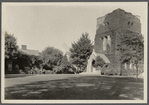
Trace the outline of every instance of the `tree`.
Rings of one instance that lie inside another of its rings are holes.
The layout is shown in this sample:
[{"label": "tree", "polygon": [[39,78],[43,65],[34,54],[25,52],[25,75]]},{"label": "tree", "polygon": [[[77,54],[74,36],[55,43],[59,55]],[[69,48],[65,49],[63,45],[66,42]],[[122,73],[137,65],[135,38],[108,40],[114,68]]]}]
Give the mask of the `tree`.
[{"label": "tree", "polygon": [[[38,71],[41,67],[42,61],[41,62],[41,57],[39,56],[33,55],[29,55],[21,51],[18,51],[17,56],[16,54],[17,58],[16,60],[15,58],[14,65],[19,65],[19,67],[23,72],[28,74],[29,72],[30,74],[31,69],[36,70],[34,69],[38,68],[37,71],[38,73]],[[20,73],[17,71],[15,71],[15,73]]]},{"label": "tree", "polygon": [[61,59],[61,63],[59,67],[58,65],[55,69],[56,74],[57,73],[64,74],[74,73],[76,70],[73,66],[68,60],[66,55],[64,55],[62,61]]},{"label": "tree", "polygon": [[56,66],[59,66],[61,61],[63,57],[63,55],[62,51],[59,50],[52,47],[47,47],[43,52],[42,50],[41,57],[43,64],[42,64],[44,69],[52,69]]},{"label": "tree", "polygon": [[137,33],[132,32],[128,31],[125,33],[125,36],[121,37],[121,43],[122,44],[118,45],[118,49],[117,50],[121,52],[121,63],[130,62],[132,62],[135,66],[136,64],[136,81],[138,77],[138,62],[142,60],[143,60],[144,56],[144,49],[143,36]]},{"label": "tree", "polygon": [[42,56],[30,55],[31,63],[33,68],[36,67],[37,68],[41,68],[42,62],[43,64],[41,57]]},{"label": "tree", "polygon": [[76,42],[72,43],[72,48],[70,50],[71,55],[70,56],[72,60],[72,64],[75,64],[80,70],[77,72],[81,72],[85,71],[85,70],[87,66],[87,62],[92,52],[93,48],[93,46],[91,40],[89,38],[89,34],[87,33],[83,34],[82,34],[81,38]]},{"label": "tree", "polygon": [[97,56],[95,60],[95,62],[94,66],[97,67],[99,66],[102,67],[106,64],[104,60],[99,56]]},{"label": "tree", "polygon": [[17,42],[16,38],[12,35],[7,33],[6,31],[5,34],[5,59],[14,59],[16,56],[16,54],[18,50],[16,49],[18,49]]},{"label": "tree", "polygon": [[5,33],[5,73],[13,73],[14,71],[13,72],[13,67],[12,63],[14,62],[11,62],[17,58],[16,54],[17,56],[18,50],[17,41],[15,37],[13,35],[9,34],[6,32]]},{"label": "tree", "polygon": [[[17,56],[17,58],[14,62],[16,66],[16,64],[19,65],[19,69],[21,69],[24,73],[28,73],[28,71],[25,71],[25,67],[27,67],[31,69],[32,65],[32,63],[30,55],[23,53],[25,52],[18,51]],[[15,71],[15,73],[19,73],[19,71]]]}]

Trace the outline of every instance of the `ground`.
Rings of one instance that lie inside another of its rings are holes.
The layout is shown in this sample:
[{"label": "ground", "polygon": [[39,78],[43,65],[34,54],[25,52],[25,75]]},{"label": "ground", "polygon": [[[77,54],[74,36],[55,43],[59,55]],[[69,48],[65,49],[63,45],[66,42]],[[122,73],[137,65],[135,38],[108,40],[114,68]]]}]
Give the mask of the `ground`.
[{"label": "ground", "polygon": [[43,76],[45,75],[39,76],[41,75],[33,76],[28,76],[20,78],[21,77],[13,76],[17,78],[7,78],[5,80],[5,99],[63,99],[70,100],[68,99],[82,100],[80,99],[105,100],[143,100],[144,93],[143,84],[143,79],[139,78],[137,83],[135,78],[133,77],[104,76],[94,75],[80,75],[71,74],[67,75],[49,75]]}]

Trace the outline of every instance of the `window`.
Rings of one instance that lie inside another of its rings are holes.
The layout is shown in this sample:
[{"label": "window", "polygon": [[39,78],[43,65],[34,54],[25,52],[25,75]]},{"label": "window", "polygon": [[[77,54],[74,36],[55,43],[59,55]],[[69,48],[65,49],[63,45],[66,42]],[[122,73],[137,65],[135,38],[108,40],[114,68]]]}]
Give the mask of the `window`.
[{"label": "window", "polygon": [[128,22],[128,26],[130,23],[131,22]]},{"label": "window", "polygon": [[103,37],[101,37],[100,40],[103,40]]},{"label": "window", "polygon": [[128,25],[133,25],[133,22],[130,22],[129,20]]},{"label": "window", "polygon": [[109,25],[109,22],[107,22],[107,25]]},{"label": "window", "polygon": [[107,22],[106,21],[105,26],[108,26],[109,24],[109,22]]}]

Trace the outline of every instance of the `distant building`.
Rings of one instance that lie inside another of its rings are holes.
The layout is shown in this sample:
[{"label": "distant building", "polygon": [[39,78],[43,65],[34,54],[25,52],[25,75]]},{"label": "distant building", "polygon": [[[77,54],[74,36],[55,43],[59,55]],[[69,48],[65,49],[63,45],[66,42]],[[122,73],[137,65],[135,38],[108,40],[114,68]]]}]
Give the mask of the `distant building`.
[{"label": "distant building", "polygon": [[[16,59],[9,59],[5,61],[5,69],[8,69],[8,73],[15,73],[19,71],[19,69],[22,69],[19,67],[23,65],[19,65],[17,61],[16,63],[17,58],[16,56]],[[39,56],[40,52],[37,50],[31,50],[27,49],[27,46],[26,45],[22,45],[20,50],[19,48],[18,50],[28,55],[32,55]],[[7,73],[6,72],[6,74],[7,74]]]},{"label": "distant building", "polygon": [[37,50],[33,50],[27,49],[27,46],[26,45],[22,45],[22,48],[18,50],[21,51],[29,55],[33,55],[37,56],[41,53]]},{"label": "distant building", "polygon": [[129,67],[129,69],[136,68],[131,66],[133,65],[129,63],[123,64],[120,63],[120,57],[121,53],[118,51],[117,50],[117,45],[122,43],[121,42],[120,39],[121,37],[126,35],[126,31],[129,31],[141,35],[141,26],[140,19],[136,16],[121,9],[117,9],[112,12],[113,13],[108,13],[108,14],[102,17],[97,18],[96,33],[94,41],[95,42],[93,52],[90,57],[88,61],[87,70],[87,72],[94,72],[92,64],[93,60],[95,60],[96,57],[99,56],[107,63],[109,63],[109,67],[103,72],[107,72],[106,71],[113,73],[111,74],[121,74],[121,71],[122,67],[127,68]]}]

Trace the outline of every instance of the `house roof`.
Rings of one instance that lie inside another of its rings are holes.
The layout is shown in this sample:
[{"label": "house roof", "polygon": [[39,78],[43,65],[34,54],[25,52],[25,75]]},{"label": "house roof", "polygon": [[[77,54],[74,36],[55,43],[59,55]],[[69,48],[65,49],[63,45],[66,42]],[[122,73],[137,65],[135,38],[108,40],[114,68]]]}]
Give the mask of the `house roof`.
[{"label": "house roof", "polygon": [[27,50],[19,49],[19,51],[21,51],[29,55],[34,55],[38,56],[40,52],[37,50],[33,50],[25,49]]}]

